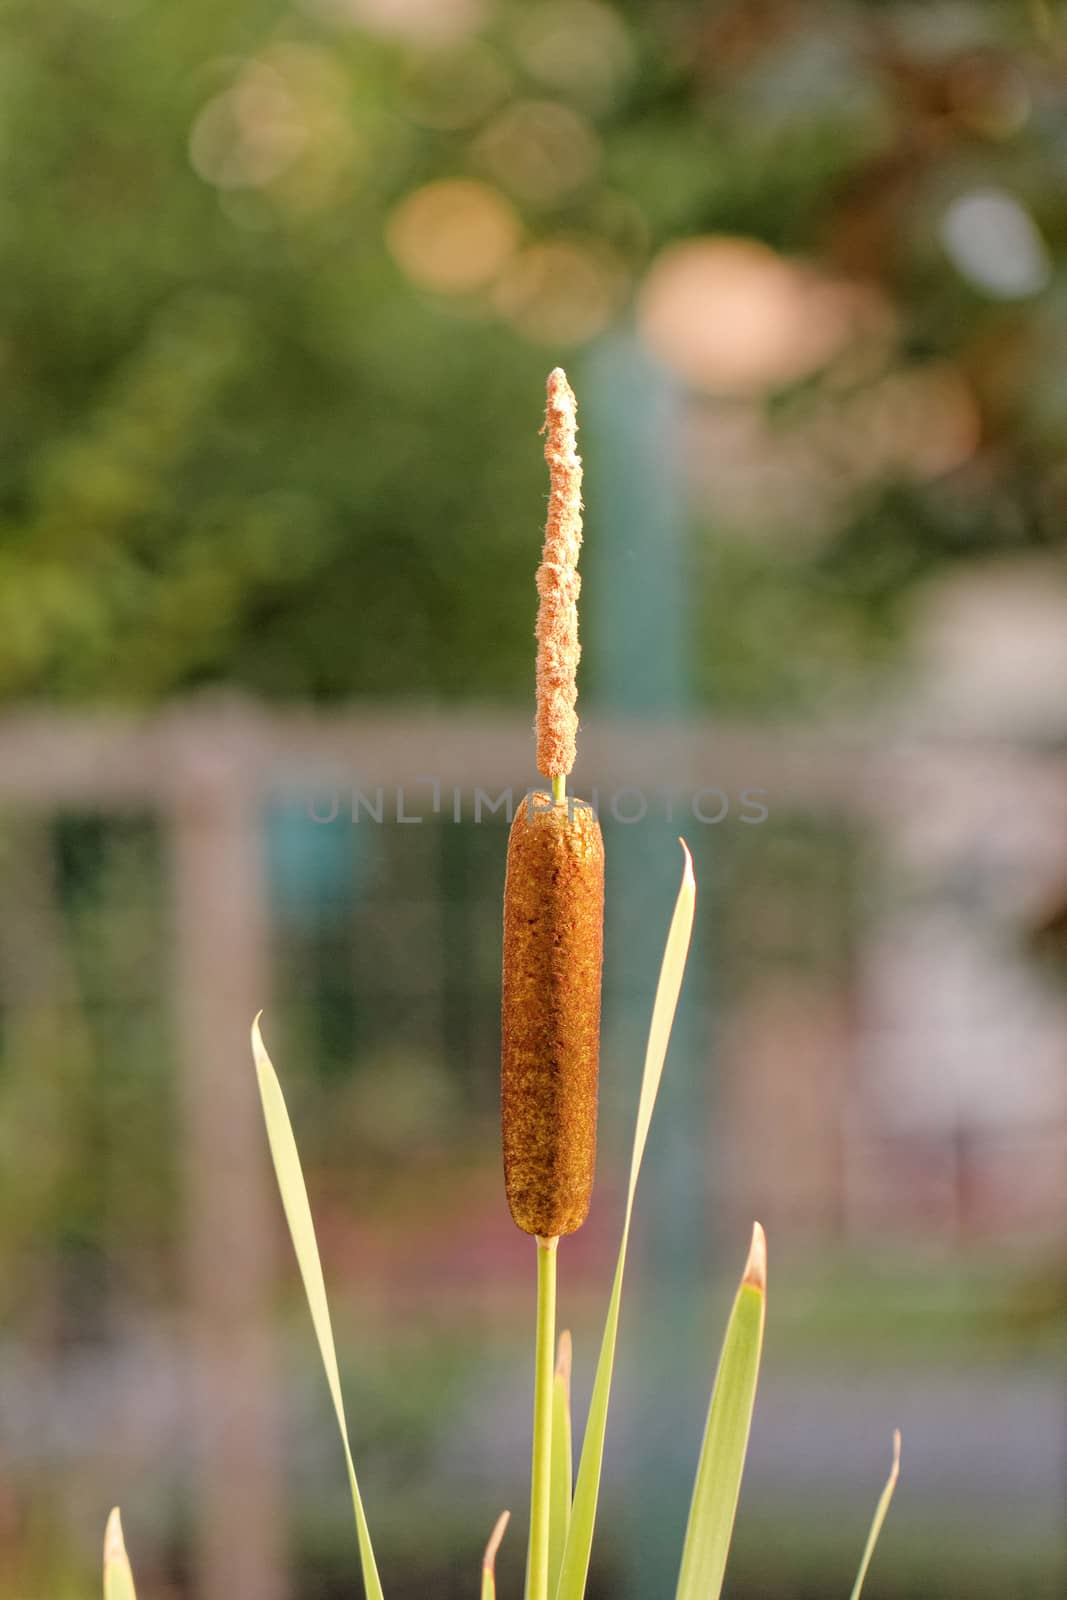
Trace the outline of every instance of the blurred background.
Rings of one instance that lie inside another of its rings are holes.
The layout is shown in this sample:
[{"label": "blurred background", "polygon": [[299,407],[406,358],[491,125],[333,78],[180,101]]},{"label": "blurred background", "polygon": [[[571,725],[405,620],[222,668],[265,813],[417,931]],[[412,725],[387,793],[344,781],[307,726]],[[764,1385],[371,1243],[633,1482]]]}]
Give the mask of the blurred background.
[{"label": "blurred background", "polygon": [[532,622],[547,482],[539,436],[547,370],[562,361],[578,393],[587,482],[578,792],[598,797],[609,855],[599,1178],[590,1223],[561,1253],[561,1323],[574,1329],[576,1417],[584,1416],[616,1242],[646,1026],[686,833],[701,890],[692,959],[638,1205],[590,1600],[664,1600],[672,1592],[708,1390],[753,1216],[771,1238],[770,1328],[728,1591],[734,1600],[845,1595],[899,1424],[904,1476],[868,1589],[872,1597],[1056,1597],[1065,1588],[1063,1369],[1067,1284],[1067,18],[1059,3],[531,0],[9,1],[0,48],[0,371],[0,1597],[94,1595],[105,1514],[119,1500],[141,1592],[158,1600],[301,1600],[361,1592],[342,1459],[267,1160],[246,1035],[259,1006],[303,1151],[335,1315],[356,1458],[389,1598],[473,1594],[482,1544],[502,1505],[515,1513],[499,1564],[501,1594],[518,1594],[526,1528],[533,1254],[506,1214],[498,1158],[498,995],[506,797],[533,783]]}]

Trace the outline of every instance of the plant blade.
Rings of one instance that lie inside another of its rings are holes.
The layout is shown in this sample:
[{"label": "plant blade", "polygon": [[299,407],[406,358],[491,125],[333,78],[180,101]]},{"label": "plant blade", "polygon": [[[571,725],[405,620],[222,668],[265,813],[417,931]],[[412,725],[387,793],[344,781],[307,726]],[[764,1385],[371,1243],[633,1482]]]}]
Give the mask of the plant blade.
[{"label": "plant blade", "polygon": [[573,1489],[573,1471],[570,1390],[572,1359],[572,1345],[570,1333],[566,1329],[560,1335],[557,1361],[553,1382],[552,1450],[550,1504],[549,1577],[549,1594],[555,1594],[570,1520]]},{"label": "plant blade", "polygon": [[719,1600],[726,1567],[748,1442],[762,1350],[766,1297],[766,1243],[761,1226],[755,1223],[749,1256],[727,1327],[711,1399],[695,1482],[678,1581],[677,1600]]},{"label": "plant blade", "polygon": [[695,910],[695,885],[689,848],[681,841],[685,859],[682,880],[670,925],[657,986],[641,1084],[623,1229],[584,1437],[570,1521],[555,1600],[583,1600],[588,1571],[597,1508],[624,1272],[635,1192],[684,974]]},{"label": "plant blade", "polygon": [[890,1472],[876,1508],[855,1582],[849,1600],[859,1600],[870,1563],[891,1503],[899,1476],[901,1449],[901,1435],[899,1430],[893,1430],[893,1451]]},{"label": "plant blade", "polygon": [[510,1517],[510,1512],[505,1510],[499,1516],[491,1534],[483,1556],[482,1571],[481,1600],[496,1600],[495,1575],[495,1559],[506,1530]]},{"label": "plant blade", "polygon": [[252,1027],[252,1048],[274,1168],[342,1440],[355,1517],[363,1577],[367,1600],[384,1600],[352,1457],[344,1410],[338,1367],[326,1292],[306,1187],[293,1132],[278,1079],[263,1042],[257,1016]]},{"label": "plant blade", "polygon": [[116,1505],[110,1513],[106,1525],[103,1552],[103,1584],[104,1600],[136,1600],[134,1581],[124,1542],[120,1511]]}]

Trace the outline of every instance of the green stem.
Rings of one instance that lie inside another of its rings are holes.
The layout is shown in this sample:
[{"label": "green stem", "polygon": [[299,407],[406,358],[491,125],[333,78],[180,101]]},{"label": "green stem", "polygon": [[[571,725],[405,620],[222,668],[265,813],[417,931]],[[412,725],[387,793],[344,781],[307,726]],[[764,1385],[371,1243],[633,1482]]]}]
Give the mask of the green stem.
[{"label": "green stem", "polygon": [[551,1440],[555,1346],[557,1238],[537,1237],[537,1311],[529,1542],[526,1581],[526,1600],[548,1600],[548,1577],[551,1488]]},{"label": "green stem", "polygon": [[566,796],[566,775],[562,775],[551,779],[553,802],[557,804],[564,802]]}]

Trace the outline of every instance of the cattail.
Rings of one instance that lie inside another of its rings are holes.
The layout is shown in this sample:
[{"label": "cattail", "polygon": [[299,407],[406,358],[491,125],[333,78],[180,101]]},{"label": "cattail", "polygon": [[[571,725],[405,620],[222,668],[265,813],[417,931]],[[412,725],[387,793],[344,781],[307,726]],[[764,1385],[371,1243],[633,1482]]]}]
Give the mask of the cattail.
[{"label": "cattail", "polygon": [[580,461],[575,452],[574,396],[559,368],[548,379],[546,459],[551,469],[551,490],[543,560],[539,573],[537,705],[538,765],[553,782],[553,794],[530,794],[517,810],[509,838],[504,908],[502,1028],[502,1095],[505,1184],[511,1215],[520,1229],[548,1240],[577,1230],[587,1216],[595,1167],[603,915],[604,852],[600,828],[591,806],[563,797],[564,781],[574,762],[577,645],[577,558],[581,540]]},{"label": "cattail", "polygon": [[604,853],[600,829],[592,808],[574,801],[554,802],[542,792],[523,801],[516,814],[509,839],[504,912],[503,1021],[503,1132],[506,1193],[514,1221],[526,1232],[546,1238],[574,1232],[587,1216],[595,1167],[603,910]]}]

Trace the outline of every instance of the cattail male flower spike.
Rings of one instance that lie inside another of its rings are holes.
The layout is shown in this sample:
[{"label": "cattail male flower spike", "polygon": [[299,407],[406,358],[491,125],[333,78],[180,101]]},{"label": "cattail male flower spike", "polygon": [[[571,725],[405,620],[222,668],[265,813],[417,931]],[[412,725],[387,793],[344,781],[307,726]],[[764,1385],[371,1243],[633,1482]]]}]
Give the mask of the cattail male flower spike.
[{"label": "cattail male flower spike", "polygon": [[576,428],[574,396],[563,372],[558,368],[549,376],[545,452],[552,477],[543,559],[538,574],[537,738],[539,769],[553,781],[553,793],[530,794],[516,812],[509,840],[505,894],[502,1017],[502,1096],[505,1185],[513,1220],[526,1232],[547,1239],[575,1231],[587,1216],[595,1167],[603,924],[604,853],[600,827],[590,806],[562,794],[575,758],[578,576],[576,566],[581,540],[581,467],[574,446]]},{"label": "cattail male flower spike", "polygon": [[575,397],[562,369],[556,367],[548,377],[546,416],[542,432],[546,435],[545,458],[550,470],[550,493],[542,561],[536,579],[540,602],[537,621],[537,769],[548,779],[558,779],[571,773],[576,755],[575,742],[578,720],[575,708],[577,695],[576,674],[579,657],[577,601],[581,585],[577,567],[582,537],[581,501],[582,465],[574,444],[577,430]]}]

